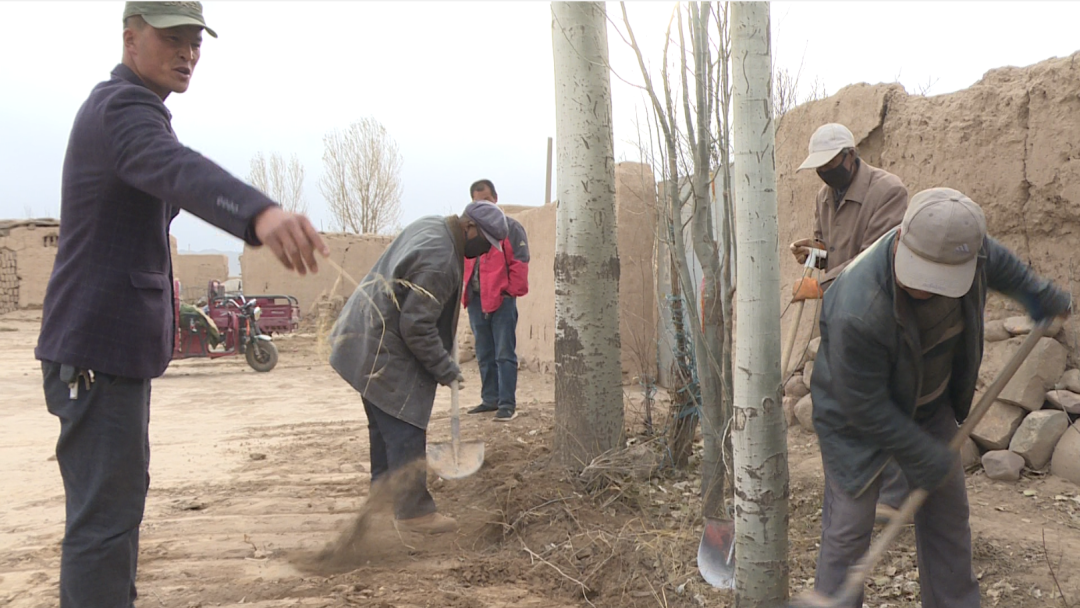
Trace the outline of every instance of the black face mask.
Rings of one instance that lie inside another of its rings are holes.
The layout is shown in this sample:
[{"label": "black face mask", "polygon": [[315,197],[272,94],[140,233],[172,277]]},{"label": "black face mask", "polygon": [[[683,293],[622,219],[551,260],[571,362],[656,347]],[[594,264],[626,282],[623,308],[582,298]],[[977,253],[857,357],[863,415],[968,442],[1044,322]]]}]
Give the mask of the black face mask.
[{"label": "black face mask", "polygon": [[467,240],[464,247],[464,258],[476,258],[488,252],[491,248],[491,244],[483,234],[478,234],[477,236]]},{"label": "black face mask", "polygon": [[845,167],[843,162],[833,168],[828,170],[817,169],[817,173],[824,182],[831,187],[838,190],[845,188],[852,180],[854,169],[850,170]]}]

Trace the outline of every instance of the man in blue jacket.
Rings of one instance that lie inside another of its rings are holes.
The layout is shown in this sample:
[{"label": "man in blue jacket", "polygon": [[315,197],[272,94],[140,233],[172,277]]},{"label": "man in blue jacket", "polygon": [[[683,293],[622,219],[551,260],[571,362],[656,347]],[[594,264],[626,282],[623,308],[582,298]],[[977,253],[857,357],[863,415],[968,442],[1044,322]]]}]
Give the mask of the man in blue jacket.
[{"label": "man in blue jacket", "polygon": [[61,423],[56,453],[66,493],[66,527],[61,551],[60,608],[131,608],[137,596],[135,585],[139,531],[148,487],[150,379],[161,375],[170,361],[174,337],[173,286],[168,235],[170,222],[182,208],[254,246],[269,246],[284,266],[302,273],[318,271],[314,251],[329,252],[306,217],[284,211],[276,203],[177,140],[164,100],[169,94],[186,92],[199,58],[203,31],[217,37],[205,24],[200,2],[127,2],[123,15],[123,57],[110,79],[97,85],[79,110],[72,127],[62,173],[60,230],[57,255],[47,290],[36,357],[41,360],[46,404]]},{"label": "man in blue jacket", "polygon": [[[923,608],[979,608],[979,586],[972,569],[969,509],[960,458],[946,446],[970,411],[982,356],[986,291],[991,288],[1023,304],[1036,321],[1066,315],[1071,311],[1071,295],[1034,275],[1014,254],[987,235],[983,210],[961,192],[947,188],[932,188],[913,196],[900,226],[887,233],[850,263],[825,293],[820,324],[822,339],[811,382],[814,428],[819,437],[825,476],[821,543],[814,589],[825,596],[837,593],[848,570],[869,548],[883,468],[893,458],[913,486],[931,492],[914,521]],[[863,606],[861,597],[852,607]]]}]

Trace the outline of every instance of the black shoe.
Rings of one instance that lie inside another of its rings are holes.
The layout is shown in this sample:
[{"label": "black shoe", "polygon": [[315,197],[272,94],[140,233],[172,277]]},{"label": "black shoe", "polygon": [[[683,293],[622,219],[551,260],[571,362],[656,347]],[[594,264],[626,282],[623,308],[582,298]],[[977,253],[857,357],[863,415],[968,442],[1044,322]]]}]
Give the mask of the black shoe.
[{"label": "black shoe", "polygon": [[512,410],[508,408],[499,408],[493,420],[505,422],[512,420],[517,416],[516,410]]},{"label": "black shoe", "polygon": [[496,405],[486,404],[483,403],[467,411],[468,414],[476,414],[492,412],[496,411],[499,409]]}]

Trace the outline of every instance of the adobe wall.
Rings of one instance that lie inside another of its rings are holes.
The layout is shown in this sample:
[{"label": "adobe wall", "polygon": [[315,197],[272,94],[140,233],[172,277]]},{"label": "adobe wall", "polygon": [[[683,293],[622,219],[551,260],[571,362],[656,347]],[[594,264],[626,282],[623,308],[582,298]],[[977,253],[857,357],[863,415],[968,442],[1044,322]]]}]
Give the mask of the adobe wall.
[{"label": "adobe wall", "polygon": [[46,289],[57,251],[58,221],[49,219],[0,222],[0,313],[20,308],[40,308],[43,304]]},{"label": "adobe wall", "polygon": [[229,278],[229,264],[227,255],[180,254],[173,257],[173,276],[181,282],[181,301],[192,303],[207,295],[208,284],[211,280],[224,281]]},{"label": "adobe wall", "polygon": [[[644,370],[655,379],[656,359],[656,335],[655,266],[656,189],[651,169],[645,164],[624,162],[616,164],[616,201],[618,250],[620,259],[620,334],[622,345],[621,363],[626,381],[634,381]],[[529,237],[531,257],[529,268],[530,291],[528,296],[519,300],[518,352],[528,368],[548,372],[554,372],[555,308],[555,288],[554,271],[556,203],[511,213],[524,227]]]},{"label": "adobe wall", "polygon": [[[1009,67],[992,70],[971,88],[946,95],[926,97],[907,95],[900,85],[851,85],[829,98],[797,107],[781,120],[776,134],[776,153],[782,273],[782,302],[789,301],[791,285],[801,271],[787,250],[789,242],[812,235],[814,197],[822,182],[812,171],[794,172],[805,157],[810,134],[823,123],[842,122],[854,133],[862,158],[897,175],[906,182],[910,195],[929,187],[946,186],[961,190],[984,208],[990,234],[1015,251],[1038,272],[1072,290],[1075,299],[1080,293],[1073,285],[1075,252],[1080,250],[1080,113],[1076,82],[1080,82],[1080,52],[1069,57],[1052,59],[1024,68]],[[1003,318],[1021,309],[995,295],[988,307],[987,318]],[[803,321],[797,344],[804,344],[811,323]],[[783,320],[785,339],[793,316],[790,312]],[[1069,343],[1076,344],[1075,328],[1069,328]]]},{"label": "adobe wall", "polygon": [[[339,272],[325,262],[320,265],[319,273],[302,277],[294,272],[285,270],[270,250],[264,247],[256,248],[246,245],[240,259],[244,293],[254,295],[262,294],[289,295],[298,298],[302,318],[307,318],[313,310],[313,305],[322,294],[332,295],[336,293],[347,297],[352,294],[355,286],[342,276],[338,285]],[[327,233],[322,235],[330,249],[332,259],[342,266],[345,271],[357,281],[361,281],[393,238],[386,236]]]}]

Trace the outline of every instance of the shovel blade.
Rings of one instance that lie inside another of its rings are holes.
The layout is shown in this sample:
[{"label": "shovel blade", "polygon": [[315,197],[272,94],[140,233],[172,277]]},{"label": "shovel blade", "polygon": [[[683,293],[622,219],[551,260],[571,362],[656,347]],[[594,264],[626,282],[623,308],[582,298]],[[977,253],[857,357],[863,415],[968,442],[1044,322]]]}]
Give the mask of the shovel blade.
[{"label": "shovel blade", "polygon": [[447,480],[460,479],[476,473],[482,466],[484,459],[484,443],[480,441],[460,442],[456,459],[452,443],[436,443],[427,445],[427,458],[429,466],[440,477]]},{"label": "shovel blade", "polygon": [[705,525],[699,545],[697,559],[699,571],[705,581],[715,588],[726,589],[734,589],[735,570],[734,553],[734,521],[705,517]]}]

